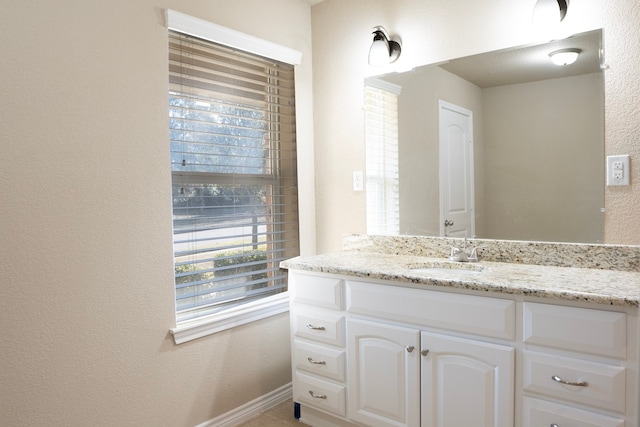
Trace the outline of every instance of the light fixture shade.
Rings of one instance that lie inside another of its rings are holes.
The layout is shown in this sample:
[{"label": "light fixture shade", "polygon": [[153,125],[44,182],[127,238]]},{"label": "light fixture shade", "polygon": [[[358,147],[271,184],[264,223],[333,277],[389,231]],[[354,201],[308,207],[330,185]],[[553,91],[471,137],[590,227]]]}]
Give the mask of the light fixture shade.
[{"label": "light fixture shade", "polygon": [[379,66],[395,62],[399,58],[401,51],[401,46],[399,42],[392,39],[391,41],[383,27],[375,27],[373,34],[373,41],[369,51],[368,61],[371,66]]},{"label": "light fixture shade", "polygon": [[560,23],[565,17],[568,10],[569,0],[537,0],[533,12],[533,23],[537,26],[545,26]]},{"label": "light fixture shade", "polygon": [[568,49],[563,49],[556,51],[550,53],[549,56],[554,64],[560,66],[569,65],[574,63],[577,59],[582,50],[570,48]]}]

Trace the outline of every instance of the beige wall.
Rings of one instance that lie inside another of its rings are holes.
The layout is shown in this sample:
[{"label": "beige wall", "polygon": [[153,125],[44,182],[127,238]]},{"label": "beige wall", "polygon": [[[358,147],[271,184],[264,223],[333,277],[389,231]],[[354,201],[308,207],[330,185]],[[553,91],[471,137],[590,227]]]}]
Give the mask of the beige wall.
[{"label": "beige wall", "polygon": [[314,252],[313,202],[310,5],[300,0],[137,0],[35,1],[5,2],[0,17],[0,165],[0,237],[0,290],[0,324],[3,330],[0,346],[0,426],[195,426],[290,382],[289,330],[287,314],[176,346],[167,331],[174,326],[170,183],[167,108],[167,40],[163,9],[171,8],[302,51],[302,64],[297,68],[299,153],[304,168],[300,168],[303,253]]},{"label": "beige wall", "polygon": [[501,239],[599,243],[603,241],[604,180],[605,168],[603,144],[604,130],[603,79],[600,73],[491,88],[483,90],[485,126],[485,148],[486,232],[477,236]]},{"label": "beige wall", "polygon": [[[319,252],[340,249],[343,234],[366,232],[364,192],[353,193],[351,183],[351,171],[364,169],[364,135],[362,115],[362,83],[364,77],[394,71],[404,71],[420,65],[487,51],[548,40],[559,34],[554,30],[539,31],[531,28],[531,4],[506,0],[441,2],[433,0],[325,0],[312,8],[314,68],[314,106],[316,165],[317,235]],[[637,140],[640,130],[640,104],[634,101],[640,94],[640,38],[636,35],[640,22],[640,8],[637,0],[586,0],[571,3],[569,13],[559,29],[566,35],[603,27],[607,62],[610,67],[605,74],[605,122],[606,154],[631,154],[633,185],[605,190],[605,242],[610,243],[640,243],[640,215],[634,214],[640,210],[640,166],[640,145]],[[367,65],[367,55],[371,40],[371,29],[376,25],[383,25],[390,33],[399,35],[403,42],[403,52],[398,62],[388,67],[373,69]]]}]

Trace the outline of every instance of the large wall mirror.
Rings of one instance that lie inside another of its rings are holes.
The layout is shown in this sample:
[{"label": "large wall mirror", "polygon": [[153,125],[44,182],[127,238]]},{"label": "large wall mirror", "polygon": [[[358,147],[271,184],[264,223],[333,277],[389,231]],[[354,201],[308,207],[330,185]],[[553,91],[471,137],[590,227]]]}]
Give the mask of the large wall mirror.
[{"label": "large wall mirror", "polygon": [[[602,243],[604,233],[604,91],[602,30],[596,30],[544,44],[507,49],[420,67],[408,72],[375,76],[377,80],[391,83],[400,89],[398,100],[399,234],[441,236],[459,236],[471,233],[478,238],[593,243]],[[466,167],[446,167],[446,177],[441,176],[450,157],[443,156],[443,111],[443,105],[451,105],[470,114],[470,127],[462,132],[463,138],[471,140],[471,163]],[[548,53],[569,48],[581,50],[577,61],[572,65],[556,66],[551,61]],[[449,224],[449,212],[467,210],[474,226],[461,233]],[[469,191],[457,183],[465,174],[471,174]],[[456,192],[449,198],[443,198],[443,193]]]}]

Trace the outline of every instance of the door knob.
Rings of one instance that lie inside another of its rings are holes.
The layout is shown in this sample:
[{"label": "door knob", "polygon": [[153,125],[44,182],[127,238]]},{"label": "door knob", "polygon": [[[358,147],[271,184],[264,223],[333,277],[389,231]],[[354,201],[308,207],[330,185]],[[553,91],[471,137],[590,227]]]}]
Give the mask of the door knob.
[{"label": "door knob", "polygon": [[446,220],[445,219],[444,224],[445,227],[452,226],[454,225],[454,222],[451,220]]}]

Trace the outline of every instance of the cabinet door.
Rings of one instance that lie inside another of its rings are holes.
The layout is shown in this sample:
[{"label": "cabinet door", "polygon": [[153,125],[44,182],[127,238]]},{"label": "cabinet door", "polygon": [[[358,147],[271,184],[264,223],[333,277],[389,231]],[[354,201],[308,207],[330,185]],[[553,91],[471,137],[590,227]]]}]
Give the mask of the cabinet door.
[{"label": "cabinet door", "polygon": [[463,426],[486,427],[512,427],[514,422],[514,348],[426,332],[421,333],[421,349],[427,354],[422,356],[421,368],[422,372],[422,427],[454,427]]},{"label": "cabinet door", "polygon": [[347,324],[348,386],[348,418],[372,427],[391,426],[398,427],[402,426],[413,427],[419,425],[420,413],[419,367],[420,362],[419,341],[419,330],[360,320],[348,319]]}]

